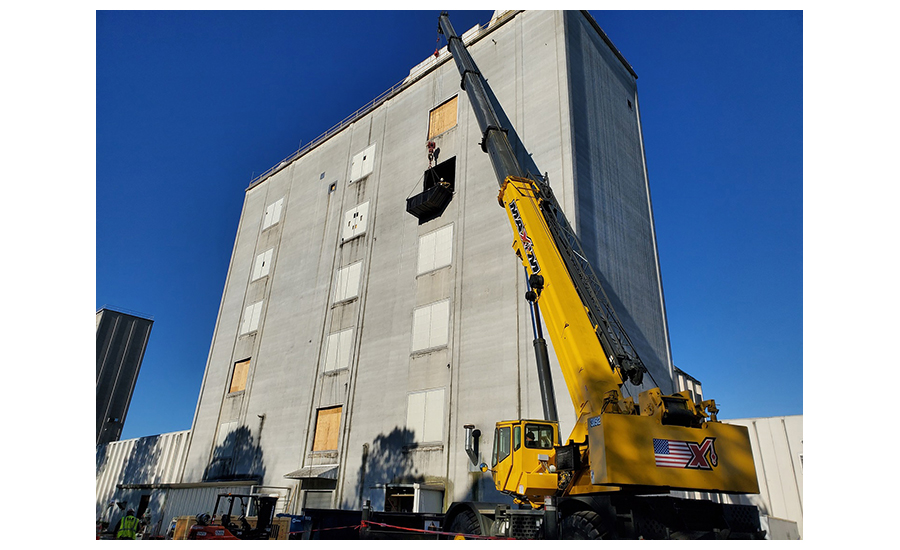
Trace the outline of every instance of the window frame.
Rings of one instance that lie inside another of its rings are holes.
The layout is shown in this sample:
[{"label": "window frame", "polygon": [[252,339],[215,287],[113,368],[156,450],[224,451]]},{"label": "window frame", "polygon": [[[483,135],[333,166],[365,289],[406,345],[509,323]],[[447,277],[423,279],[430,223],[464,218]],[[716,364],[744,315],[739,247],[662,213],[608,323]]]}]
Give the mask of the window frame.
[{"label": "window frame", "polygon": [[[352,347],[354,327],[331,333],[326,337],[325,356],[323,362],[323,372],[325,373],[338,371],[349,368],[352,358]],[[346,352],[346,364],[341,364],[342,350],[342,346],[346,340],[347,351]],[[334,357],[334,366],[329,369],[329,357]]]},{"label": "window frame", "polygon": [[[446,298],[435,302],[414,308],[413,312],[411,342],[412,353],[420,353],[449,346],[451,329],[450,325],[451,315],[450,299]],[[437,333],[434,322],[435,308],[446,306],[446,318],[445,331]],[[425,317],[427,317],[427,329],[423,327]],[[421,340],[425,333],[425,342],[424,347]]]},{"label": "window frame", "polygon": [[[459,110],[458,93],[452,97],[446,100],[429,111],[427,138],[429,140],[433,139],[443,134],[452,129],[457,127],[459,119]],[[450,111],[450,104],[453,104],[452,113],[453,113],[452,124],[448,124],[440,119],[444,114]],[[435,125],[436,120],[440,122],[440,125]]]},{"label": "window frame", "polygon": [[271,271],[271,263],[274,252],[274,247],[273,247],[257,255],[255,260],[251,281],[255,281],[267,276],[268,276]]},{"label": "window frame", "polygon": [[[418,241],[417,260],[417,277],[443,268],[452,265],[453,259],[453,223],[450,223],[420,236]],[[446,247],[440,246],[446,242]]]},{"label": "window frame", "polygon": [[[526,437],[523,442],[525,447],[530,449],[549,450],[553,448],[554,440],[554,431],[552,426],[547,424],[537,424],[529,423],[525,425]],[[533,431],[537,433],[533,446],[528,444],[527,433]],[[549,431],[549,446],[540,443],[546,437]]]},{"label": "window frame", "polygon": [[[233,362],[232,374],[228,393],[229,395],[244,391],[246,390],[247,381],[249,376],[250,358],[239,361]],[[242,372],[242,379],[238,385],[241,386],[237,389],[235,389],[235,385],[237,375]]]},{"label": "window frame", "polygon": [[[443,442],[446,411],[446,393],[444,387],[415,391],[407,393],[407,410],[406,429],[415,435],[416,442],[425,444]],[[413,399],[417,399],[421,396],[421,412],[412,408],[419,405]],[[437,415],[428,405],[439,407]],[[414,417],[413,412],[420,413],[420,416]]]},{"label": "window frame", "polygon": [[[511,455],[510,426],[503,426],[495,428],[494,441],[492,456],[492,467],[496,467],[500,463],[507,459]],[[503,447],[505,441],[505,450]],[[503,433],[503,432],[505,432],[505,438]]]},{"label": "window frame", "polygon": [[251,334],[258,331],[261,318],[261,313],[264,300],[260,300],[245,307],[241,325],[239,337],[240,336]]},{"label": "window frame", "polygon": [[[362,279],[362,260],[361,260],[339,268],[336,275],[334,303],[336,304],[358,298]],[[357,270],[355,289],[351,289],[350,283],[354,275],[354,270]]]},{"label": "window frame", "polygon": [[[343,405],[326,407],[316,409],[316,422],[313,435],[312,452],[331,452],[339,450],[340,436],[340,429],[343,413]],[[336,421],[332,420],[333,415],[337,415]],[[324,428],[324,433],[319,429]],[[333,446],[330,445],[333,440]]]},{"label": "window frame", "polygon": [[263,231],[275,225],[280,222],[283,208],[284,197],[283,197],[265,207],[263,219]]}]

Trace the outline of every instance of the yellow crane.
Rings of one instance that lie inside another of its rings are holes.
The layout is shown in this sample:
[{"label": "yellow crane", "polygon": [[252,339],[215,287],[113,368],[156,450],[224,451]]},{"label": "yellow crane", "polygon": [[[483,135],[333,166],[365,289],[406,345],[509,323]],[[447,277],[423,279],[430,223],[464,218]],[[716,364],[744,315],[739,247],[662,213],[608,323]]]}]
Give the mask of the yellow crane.
[{"label": "yellow crane", "polygon": [[[713,399],[695,403],[687,391],[664,396],[658,387],[640,393],[636,401],[621,391],[626,380],[640,386],[646,370],[590,266],[546,179],[523,172],[487,96],[487,85],[445,12],[439,17],[439,32],[444,34],[483,135],[482,148],[489,156],[500,187],[498,201],[506,212],[515,236],[513,248],[524,267],[529,288],[526,296],[535,317],[535,345],[545,418],[500,421],[494,429],[491,471],[496,489],[512,496],[521,509],[512,510],[471,503],[453,503],[447,513],[444,527],[459,533],[509,535],[517,525],[530,524],[532,536],[572,538],[675,536],[760,537],[754,507],[733,505],[727,506],[670,497],[647,497],[678,489],[726,493],[759,493],[747,428],[718,422]],[[541,316],[545,323],[578,420],[565,441],[560,437],[546,344],[541,333]]]}]

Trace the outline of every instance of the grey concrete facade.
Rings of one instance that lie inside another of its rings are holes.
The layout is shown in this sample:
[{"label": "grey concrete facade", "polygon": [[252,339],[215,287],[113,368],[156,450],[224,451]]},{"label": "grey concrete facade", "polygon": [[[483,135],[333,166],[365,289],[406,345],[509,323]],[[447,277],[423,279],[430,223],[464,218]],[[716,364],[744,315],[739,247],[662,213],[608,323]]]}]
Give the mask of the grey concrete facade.
[{"label": "grey concrete facade", "polygon": [[96,313],[96,445],[100,446],[118,440],[124,424],[154,320],[144,317],[104,308]]},{"label": "grey concrete facade", "polygon": [[[481,134],[447,50],[415,67],[401,89],[336,133],[250,185],[246,195],[191,434],[182,483],[252,479],[273,487],[301,481],[293,512],[307,503],[357,509],[366,499],[383,508],[392,486],[419,485],[444,489],[444,506],[457,499],[505,500],[466,456],[463,425],[472,424],[482,431],[481,458],[488,462],[496,420],[542,417],[523,269],[511,250],[513,233],[496,199],[498,187],[487,156],[480,149]],[[509,12],[485,29],[463,35],[487,82],[521,164],[534,173],[547,174],[556,195],[580,236],[642,358],[665,393],[672,391],[672,371],[633,73],[605,40],[589,16],[581,12]],[[457,96],[457,124],[434,138],[440,163],[454,159],[454,198],[439,217],[421,224],[405,210],[407,198],[422,191],[430,110]],[[574,422],[574,410],[560,398],[561,431],[567,434]],[[559,369],[553,369],[557,395],[566,396]]]}]

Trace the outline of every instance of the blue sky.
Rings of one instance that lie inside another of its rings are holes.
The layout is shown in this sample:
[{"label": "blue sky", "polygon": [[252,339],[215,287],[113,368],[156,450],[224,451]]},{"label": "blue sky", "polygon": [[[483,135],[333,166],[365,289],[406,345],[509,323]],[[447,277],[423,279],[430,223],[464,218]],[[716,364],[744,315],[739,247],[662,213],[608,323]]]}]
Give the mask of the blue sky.
[{"label": "blue sky", "polygon": [[[150,315],[156,320],[122,436],[126,438],[190,429],[246,188],[249,181],[405,77],[409,69],[435,51],[438,10],[413,12],[97,12],[96,26],[96,308],[109,305]],[[803,15],[799,12],[716,12],[594,11],[594,17],[636,71],[674,364],[703,382],[705,396],[716,399],[724,418],[803,414]],[[489,19],[491,12],[450,11],[458,33]]]}]

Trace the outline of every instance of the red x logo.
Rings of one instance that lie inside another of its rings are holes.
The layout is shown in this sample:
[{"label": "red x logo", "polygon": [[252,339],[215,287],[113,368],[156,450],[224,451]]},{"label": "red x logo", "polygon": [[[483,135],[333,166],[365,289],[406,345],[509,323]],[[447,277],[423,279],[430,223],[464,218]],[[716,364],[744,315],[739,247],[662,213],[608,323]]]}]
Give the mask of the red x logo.
[{"label": "red x logo", "polygon": [[526,250],[529,251],[531,250],[533,246],[532,242],[530,238],[524,230],[520,233],[520,237]]},{"label": "red x logo", "polygon": [[714,446],[715,438],[707,438],[700,444],[688,442],[688,446],[692,454],[692,456],[686,467],[695,469],[710,470],[717,465],[717,457]]}]

